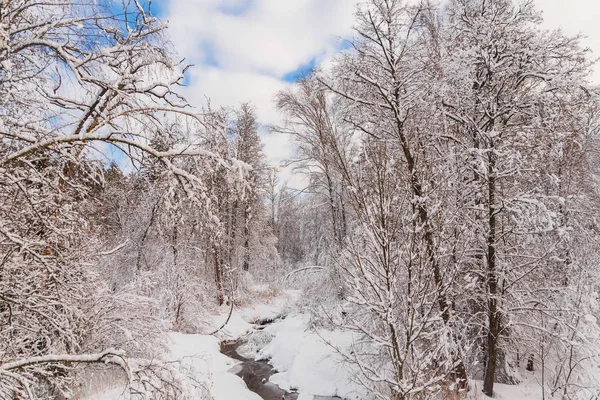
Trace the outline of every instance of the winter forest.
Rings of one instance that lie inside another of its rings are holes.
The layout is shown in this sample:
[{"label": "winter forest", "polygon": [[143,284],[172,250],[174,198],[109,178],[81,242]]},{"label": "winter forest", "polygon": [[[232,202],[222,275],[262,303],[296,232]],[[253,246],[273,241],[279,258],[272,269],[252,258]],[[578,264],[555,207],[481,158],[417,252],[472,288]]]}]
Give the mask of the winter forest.
[{"label": "winter forest", "polygon": [[[190,67],[171,42],[169,23],[156,15],[149,0],[0,0],[0,400],[212,399],[217,400],[301,399],[397,400],[420,399],[600,399],[600,89],[591,78],[596,56],[577,37],[543,25],[543,15],[532,0],[362,0],[355,7],[352,36],[328,65],[308,71],[271,99],[283,122],[267,126],[259,122],[254,104],[190,104],[183,93]],[[283,134],[294,147],[294,155],[274,164],[263,152],[271,133]],[[280,173],[290,169],[298,186]]]}]

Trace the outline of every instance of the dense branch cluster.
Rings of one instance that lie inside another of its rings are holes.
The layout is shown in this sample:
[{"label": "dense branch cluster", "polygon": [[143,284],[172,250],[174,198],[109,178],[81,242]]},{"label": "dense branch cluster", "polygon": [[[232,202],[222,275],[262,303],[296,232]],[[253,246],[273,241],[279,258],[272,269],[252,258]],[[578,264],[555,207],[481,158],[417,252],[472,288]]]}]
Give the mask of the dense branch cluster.
[{"label": "dense branch cluster", "polygon": [[[81,395],[76,388],[89,369],[85,363],[121,360],[131,394],[156,398],[182,398],[188,395],[180,384],[183,373],[171,365],[149,362],[163,351],[164,331],[173,326],[181,328],[202,322],[191,306],[216,304],[212,293],[218,292],[219,303],[234,297],[233,250],[238,264],[246,270],[261,257],[275,260],[269,253],[269,231],[249,233],[261,219],[259,168],[262,155],[251,107],[244,106],[237,134],[228,132],[229,117],[222,111],[194,111],[178,93],[186,66],[176,61],[164,33],[166,26],[149,12],[149,2],[123,1],[120,11],[96,1],[17,0],[0,2],[0,398],[44,398]],[[252,252],[249,246],[264,232],[263,246]],[[132,171],[125,176],[116,164],[107,165],[106,156]],[[241,230],[237,241],[229,244],[227,237],[236,229]],[[228,220],[239,214],[237,225]],[[234,197],[239,204],[232,213]],[[229,253],[221,254],[226,245]]]},{"label": "dense branch cluster", "polygon": [[591,65],[589,54],[579,43],[579,38],[540,29],[541,18],[531,2],[455,0],[438,7],[425,1],[414,5],[400,0],[370,0],[359,6],[352,48],[339,56],[331,69],[308,76],[294,88],[279,95],[277,104],[288,120],[280,130],[292,134],[298,143],[297,167],[310,173],[312,193],[298,202],[307,202],[329,216],[329,253],[339,254],[329,264],[344,281],[340,292],[345,327],[356,331],[361,339],[346,358],[360,370],[359,379],[381,399],[444,397],[468,387],[468,378],[483,379],[483,392],[492,397],[494,382],[518,384],[520,368],[541,369],[545,394],[558,398],[597,397],[597,384],[588,373],[597,354],[598,227],[598,92],[587,81]]}]

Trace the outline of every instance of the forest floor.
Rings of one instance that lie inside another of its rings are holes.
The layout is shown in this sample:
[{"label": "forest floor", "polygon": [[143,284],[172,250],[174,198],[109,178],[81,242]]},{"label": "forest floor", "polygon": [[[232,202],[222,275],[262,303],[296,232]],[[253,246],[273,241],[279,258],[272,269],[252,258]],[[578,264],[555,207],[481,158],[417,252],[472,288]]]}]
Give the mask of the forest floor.
[{"label": "forest floor", "polygon": [[[306,313],[299,313],[295,304],[301,295],[299,291],[287,290],[263,303],[257,303],[251,306],[235,309],[225,327],[216,335],[223,345],[222,349],[236,360],[232,367],[228,365],[218,373],[214,373],[212,379],[213,385],[210,391],[215,400],[256,400],[260,399],[271,400],[277,399],[322,400],[339,398],[356,399],[365,399],[364,390],[354,383],[334,346],[348,347],[352,341],[352,335],[347,332],[311,329],[311,316]],[[225,306],[219,315],[215,317],[213,326],[219,327],[228,316],[229,311]],[[183,345],[178,333],[175,349],[184,349],[189,356],[191,346]]]},{"label": "forest floor", "polygon": [[[295,290],[284,290],[273,296],[256,296],[263,301],[255,301],[252,305],[233,309],[231,316],[229,306],[223,306],[207,325],[206,332],[211,332],[228,323],[215,334],[187,334],[176,332],[168,333],[168,351],[163,360],[180,362],[186,371],[191,371],[196,382],[202,382],[205,390],[215,400],[267,400],[276,399],[320,400],[345,398],[350,399],[363,399],[364,394],[360,387],[353,383],[334,346],[351,344],[351,334],[324,330],[314,331],[310,329],[310,315],[295,312],[295,305],[301,293]],[[127,398],[123,393],[123,387],[109,387],[85,398],[85,400],[118,400]]]},{"label": "forest floor", "polygon": [[[340,351],[350,350],[353,340],[353,333],[314,327],[311,322],[312,316],[306,312],[299,312],[295,304],[302,295],[298,290],[280,291],[276,296],[257,296],[258,300],[249,306],[234,309],[230,316],[230,308],[224,305],[208,322],[206,332],[211,332],[222,326],[227,319],[227,324],[214,335],[200,334],[169,333],[169,352],[165,357],[165,361],[178,361],[193,374],[196,381],[203,383],[205,394],[209,394],[214,400],[283,400],[368,399],[372,397],[352,378],[356,372],[344,364]],[[497,384],[495,399],[526,400],[542,399],[540,386],[532,375],[526,376],[522,384],[514,386]],[[124,399],[122,388],[110,388],[105,391],[89,397],[85,400],[113,400]],[[473,380],[468,398],[472,400],[488,398],[480,392],[481,382]]]}]

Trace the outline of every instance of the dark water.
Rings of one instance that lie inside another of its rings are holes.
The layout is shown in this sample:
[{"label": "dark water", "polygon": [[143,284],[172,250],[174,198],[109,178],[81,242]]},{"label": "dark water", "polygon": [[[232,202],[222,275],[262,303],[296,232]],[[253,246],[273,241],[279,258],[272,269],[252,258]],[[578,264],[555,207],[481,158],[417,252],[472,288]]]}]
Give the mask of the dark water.
[{"label": "dark water", "polygon": [[240,355],[236,350],[245,343],[240,340],[236,341],[226,341],[221,343],[221,352],[226,355],[242,362],[237,368],[240,370],[235,374],[240,376],[246,383],[249,389],[257,394],[266,400],[294,400],[298,398],[298,393],[287,393],[276,385],[269,382],[269,378],[277,372],[265,360],[257,361],[246,358]]}]

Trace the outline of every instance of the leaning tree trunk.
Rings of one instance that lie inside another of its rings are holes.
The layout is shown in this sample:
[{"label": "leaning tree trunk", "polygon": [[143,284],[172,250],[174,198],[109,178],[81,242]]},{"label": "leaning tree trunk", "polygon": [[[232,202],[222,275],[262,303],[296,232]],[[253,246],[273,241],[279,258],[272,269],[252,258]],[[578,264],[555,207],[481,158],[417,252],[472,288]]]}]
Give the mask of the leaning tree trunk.
[{"label": "leaning tree trunk", "polygon": [[327,181],[328,197],[331,215],[332,229],[334,239],[336,246],[340,246],[341,242],[341,237],[337,219],[337,214],[335,200],[333,184],[329,171],[327,164],[325,164],[324,167],[326,179]]},{"label": "leaning tree trunk", "polygon": [[[442,274],[436,256],[434,234],[429,219],[430,219],[429,212],[425,204],[420,203],[417,207],[417,213],[420,224],[423,226],[426,249],[426,258],[432,269],[435,284],[437,292],[437,300],[441,315],[444,324],[449,327],[452,336],[452,340],[456,345],[456,341],[451,323],[450,309],[446,294]],[[411,149],[402,124],[399,120],[397,126],[399,137],[404,155],[406,160],[411,182],[410,182],[412,193],[415,198],[423,198],[423,189],[420,181]],[[449,376],[454,380],[458,382],[458,387],[463,389],[468,387],[468,380],[464,363],[459,353],[452,354],[452,362],[454,366]],[[399,92],[396,92],[396,98],[399,98]]]}]

